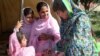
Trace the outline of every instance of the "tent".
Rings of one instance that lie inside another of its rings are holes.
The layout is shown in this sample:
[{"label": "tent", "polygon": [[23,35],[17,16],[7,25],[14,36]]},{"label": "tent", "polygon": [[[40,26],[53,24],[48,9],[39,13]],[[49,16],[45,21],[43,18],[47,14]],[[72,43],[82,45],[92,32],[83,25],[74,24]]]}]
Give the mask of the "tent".
[{"label": "tent", "polygon": [[0,0],[0,33],[3,32],[10,30],[13,28],[20,15],[20,1],[22,0]]}]

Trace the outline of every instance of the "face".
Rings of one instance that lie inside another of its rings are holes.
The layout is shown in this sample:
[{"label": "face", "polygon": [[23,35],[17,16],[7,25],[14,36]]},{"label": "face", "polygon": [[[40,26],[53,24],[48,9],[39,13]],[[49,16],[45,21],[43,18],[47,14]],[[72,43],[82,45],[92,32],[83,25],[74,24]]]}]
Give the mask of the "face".
[{"label": "face", "polygon": [[26,21],[29,23],[32,23],[33,21],[33,15],[32,14],[28,14],[26,17]]},{"label": "face", "polygon": [[22,47],[26,47],[27,43],[27,40],[24,34],[23,37],[21,41],[21,45]]},{"label": "face", "polygon": [[57,13],[57,15],[63,19],[67,19],[68,17],[67,11],[62,11],[58,10]]},{"label": "face", "polygon": [[40,11],[39,14],[42,19],[48,19],[49,17],[48,7],[47,6],[43,6]]}]

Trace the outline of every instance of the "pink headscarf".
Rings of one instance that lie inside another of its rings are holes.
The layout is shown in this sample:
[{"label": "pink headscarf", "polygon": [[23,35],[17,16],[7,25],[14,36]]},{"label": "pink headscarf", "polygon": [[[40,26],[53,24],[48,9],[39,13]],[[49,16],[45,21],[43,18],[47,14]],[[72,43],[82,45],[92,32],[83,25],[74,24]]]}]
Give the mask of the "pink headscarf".
[{"label": "pink headscarf", "polygon": [[[48,5],[49,13],[49,18],[47,20],[43,19],[39,19],[36,21],[34,23],[32,27],[32,31],[29,43],[29,45],[33,45],[38,53],[39,52],[40,52],[44,50],[45,49],[50,48],[50,47],[55,45],[55,43],[57,43],[60,39],[60,34],[59,27],[57,22],[52,16],[50,11],[50,7]],[[54,36],[54,41],[50,40],[52,42],[49,42],[49,40],[44,41],[46,40],[40,41],[38,39],[39,35],[41,35],[41,33],[46,33]],[[47,3],[46,2],[46,4],[47,4]]]}]

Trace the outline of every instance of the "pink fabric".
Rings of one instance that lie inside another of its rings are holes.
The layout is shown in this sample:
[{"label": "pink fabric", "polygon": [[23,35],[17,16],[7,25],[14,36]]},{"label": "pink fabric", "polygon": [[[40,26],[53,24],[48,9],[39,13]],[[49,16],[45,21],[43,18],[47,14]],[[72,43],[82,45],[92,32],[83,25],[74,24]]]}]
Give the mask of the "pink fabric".
[{"label": "pink fabric", "polygon": [[[60,40],[60,36],[59,27],[57,22],[52,16],[50,12],[50,8],[49,10],[49,19],[47,20],[43,19],[39,19],[35,21],[32,27],[32,31],[29,43],[29,45],[31,45],[35,47],[37,54],[38,52],[37,56],[40,56],[38,55],[42,56],[40,54],[42,53],[40,52],[44,52],[42,51],[48,48],[54,48],[55,44]],[[40,34],[41,36],[41,33],[45,33],[53,35],[55,37],[53,42],[53,40],[48,40],[44,41],[43,39],[43,41],[39,41],[38,38]]]},{"label": "pink fabric", "polygon": [[19,52],[18,56],[35,56],[35,50],[33,46],[28,46],[30,47],[22,47],[19,51]]},{"label": "pink fabric", "polygon": [[17,39],[16,32],[15,32],[10,35],[9,44],[9,55],[11,56],[15,56],[19,53],[17,51],[21,48],[19,43]]}]

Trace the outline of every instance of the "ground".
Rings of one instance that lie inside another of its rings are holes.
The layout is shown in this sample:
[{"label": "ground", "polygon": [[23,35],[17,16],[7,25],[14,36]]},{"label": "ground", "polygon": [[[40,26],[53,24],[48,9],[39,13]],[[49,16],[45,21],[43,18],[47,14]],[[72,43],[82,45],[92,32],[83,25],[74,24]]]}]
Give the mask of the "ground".
[{"label": "ground", "polygon": [[8,42],[10,33],[8,32],[6,33],[2,33],[4,34],[0,35],[0,56],[7,56],[7,52],[8,44],[9,40]]}]

